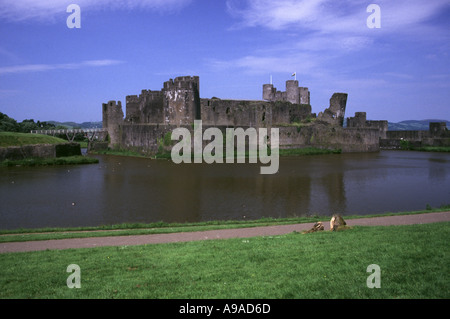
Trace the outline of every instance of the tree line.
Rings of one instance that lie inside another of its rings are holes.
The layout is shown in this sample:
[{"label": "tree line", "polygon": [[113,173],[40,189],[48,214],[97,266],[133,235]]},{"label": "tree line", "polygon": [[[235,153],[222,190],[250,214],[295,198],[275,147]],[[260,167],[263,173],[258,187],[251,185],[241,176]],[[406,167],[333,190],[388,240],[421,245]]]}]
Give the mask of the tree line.
[{"label": "tree line", "polygon": [[63,126],[56,126],[52,123],[37,121],[36,123],[34,119],[26,119],[21,122],[17,122],[16,120],[1,112],[0,113],[0,131],[13,132],[29,133],[33,130],[59,129],[67,129]]},{"label": "tree line", "polygon": [[[16,120],[1,112],[0,113],[0,132],[8,132],[29,133],[33,130],[48,130],[67,129],[67,127],[61,125],[57,125],[47,122],[36,121],[33,119],[26,119],[21,122],[17,122]],[[79,141],[84,140],[83,134],[77,133],[75,140]],[[63,134],[57,134],[54,136],[66,139],[65,138],[67,137]]]}]

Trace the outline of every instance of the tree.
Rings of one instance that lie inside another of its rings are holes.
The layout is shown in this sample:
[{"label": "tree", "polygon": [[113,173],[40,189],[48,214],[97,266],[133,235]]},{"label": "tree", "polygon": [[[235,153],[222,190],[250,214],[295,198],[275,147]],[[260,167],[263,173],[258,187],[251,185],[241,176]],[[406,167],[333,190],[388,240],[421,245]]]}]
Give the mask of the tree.
[{"label": "tree", "polygon": [[13,119],[9,117],[5,114],[0,112],[0,131],[14,132],[18,132],[19,130],[19,124]]}]

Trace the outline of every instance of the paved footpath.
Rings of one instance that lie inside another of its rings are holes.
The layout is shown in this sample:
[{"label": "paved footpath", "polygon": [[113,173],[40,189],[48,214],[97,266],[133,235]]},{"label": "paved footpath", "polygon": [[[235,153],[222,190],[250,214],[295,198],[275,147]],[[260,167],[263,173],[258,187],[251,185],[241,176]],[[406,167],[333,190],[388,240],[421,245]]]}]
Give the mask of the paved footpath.
[{"label": "paved footpath", "polygon": [[[97,237],[36,241],[18,242],[0,243],[0,253],[15,252],[37,251],[51,249],[89,248],[107,246],[119,246],[151,244],[215,239],[238,238],[245,238],[259,236],[273,236],[285,234],[295,231],[299,232],[310,229],[314,223],[297,224],[270,226],[229,229],[163,234],[120,236]],[[351,219],[346,220],[348,226],[376,226],[399,225],[419,224],[441,222],[446,222],[450,221],[450,212],[439,212],[437,213],[432,213],[365,218]],[[325,230],[329,230],[329,220],[322,220],[325,226]]]}]

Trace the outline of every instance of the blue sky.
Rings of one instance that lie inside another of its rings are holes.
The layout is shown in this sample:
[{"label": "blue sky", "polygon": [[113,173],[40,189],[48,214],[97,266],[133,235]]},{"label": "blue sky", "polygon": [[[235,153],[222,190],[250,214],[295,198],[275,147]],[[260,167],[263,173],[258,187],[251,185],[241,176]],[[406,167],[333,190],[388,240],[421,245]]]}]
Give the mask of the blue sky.
[{"label": "blue sky", "polygon": [[[101,104],[110,100],[121,100],[125,108],[125,95],[139,94],[142,89],[160,90],[169,78],[186,75],[200,75],[200,97],[205,98],[215,96],[220,98],[262,100],[262,85],[269,82],[271,74],[277,90],[285,90],[285,81],[294,78],[290,75],[297,71],[297,81],[310,89],[313,112],[318,113],[328,107],[329,99],[334,92],[349,93],[346,116],[353,116],[356,111],[366,111],[368,119],[386,119],[394,122],[410,119],[450,119],[450,0],[346,0],[342,1],[324,0],[104,0],[59,0],[0,0],[0,111],[19,121],[26,119],[85,122],[101,120]],[[67,6],[72,3],[79,4],[81,11],[81,28],[68,28],[66,22],[68,15]],[[368,28],[366,21],[371,14],[365,10],[372,2],[380,7],[381,28]]]}]

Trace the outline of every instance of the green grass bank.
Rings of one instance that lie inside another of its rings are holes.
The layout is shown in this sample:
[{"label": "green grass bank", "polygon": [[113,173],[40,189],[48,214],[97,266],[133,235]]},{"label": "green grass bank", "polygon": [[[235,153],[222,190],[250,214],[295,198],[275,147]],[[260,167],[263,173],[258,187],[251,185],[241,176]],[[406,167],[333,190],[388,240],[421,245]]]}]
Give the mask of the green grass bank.
[{"label": "green grass bank", "polygon": [[[100,161],[95,158],[78,155],[74,156],[64,156],[53,158],[55,157],[29,157],[21,159],[7,159],[0,161],[0,167],[32,166],[64,165],[92,164]],[[55,137],[46,135],[26,133],[10,132],[0,132],[0,147],[6,147],[17,146],[19,147],[27,145],[39,145],[50,144],[55,145],[68,143],[66,140]]]},{"label": "green grass bank", "polygon": [[[292,233],[287,235],[163,244],[42,251],[0,254],[0,298],[81,298],[88,299],[141,298],[164,299],[185,298],[194,299],[199,298],[250,299],[255,298],[294,299],[298,298],[381,299],[450,298],[450,279],[448,271],[450,260],[448,244],[450,237],[450,223],[400,226],[360,226],[339,232],[320,232],[308,234]],[[80,266],[80,278],[81,288],[68,288],[66,283],[70,274],[66,270],[71,263]],[[380,288],[367,288],[367,279],[371,274],[366,268],[373,263],[380,267]]]},{"label": "green grass bank", "polygon": [[26,133],[8,132],[0,132],[0,147],[17,146],[29,145],[42,144],[56,144],[65,143],[68,141],[55,137],[46,135]]},{"label": "green grass bank", "polygon": [[[158,159],[171,159],[171,152],[167,151],[160,151],[154,155],[150,155],[144,154],[138,151],[121,149],[110,149],[106,150],[91,151],[92,154],[107,155],[129,156],[140,157],[146,157]],[[300,156],[315,155],[336,154],[340,154],[343,152],[339,149],[325,149],[310,147],[305,148],[279,149],[279,156]],[[247,158],[249,157],[249,151],[242,155]],[[255,156],[259,156],[258,152]],[[224,157],[226,154],[224,151]],[[236,153],[234,157],[237,157]]]}]

